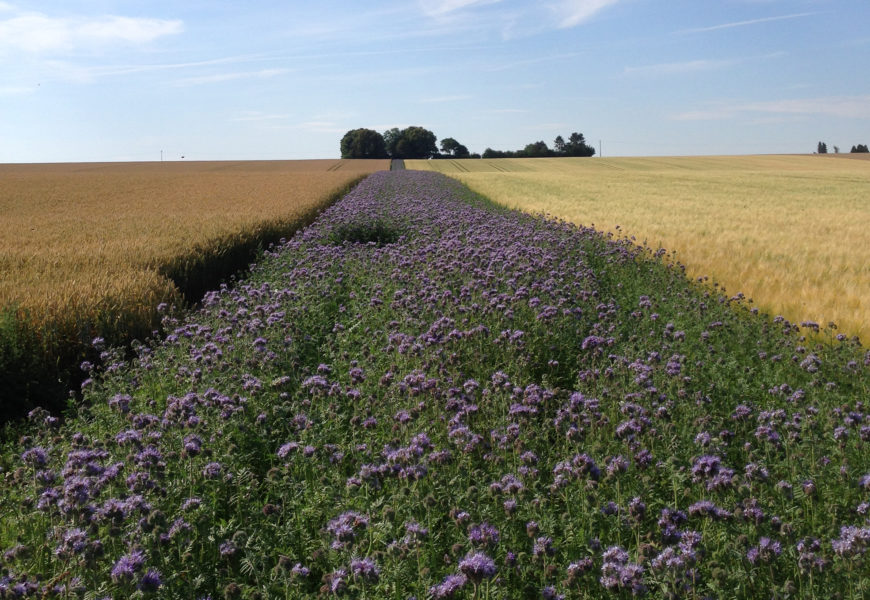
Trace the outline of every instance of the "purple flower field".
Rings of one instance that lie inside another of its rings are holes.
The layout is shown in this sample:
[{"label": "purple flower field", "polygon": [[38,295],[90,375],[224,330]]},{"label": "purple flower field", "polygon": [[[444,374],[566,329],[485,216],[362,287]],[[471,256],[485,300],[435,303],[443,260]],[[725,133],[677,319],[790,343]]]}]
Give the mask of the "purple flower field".
[{"label": "purple flower field", "polygon": [[184,316],[166,308],[162,341],[139,347],[131,365],[114,349],[103,350],[102,367],[85,382],[86,405],[64,421],[35,410],[27,426],[8,434],[0,459],[0,598],[434,598],[861,598],[870,594],[870,470],[869,352],[834,329],[758,314],[744,297],[689,281],[670,257],[572,225],[501,209],[435,172],[398,171],[374,173],[295,238],[267,251],[245,280],[206,295],[200,310]]}]

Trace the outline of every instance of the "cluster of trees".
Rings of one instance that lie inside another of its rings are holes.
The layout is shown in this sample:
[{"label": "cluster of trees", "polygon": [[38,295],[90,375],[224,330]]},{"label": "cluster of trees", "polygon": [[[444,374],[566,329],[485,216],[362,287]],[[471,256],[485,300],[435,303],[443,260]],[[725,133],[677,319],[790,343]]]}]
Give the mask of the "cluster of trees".
[{"label": "cluster of trees", "polygon": [[[481,154],[472,154],[465,145],[450,137],[440,140],[440,151],[436,144],[437,138],[433,132],[418,126],[412,126],[402,129],[392,128],[382,134],[372,129],[361,128],[348,131],[340,140],[341,158],[407,159],[450,158],[481,158]],[[587,144],[582,133],[573,132],[566,141],[561,135],[555,138],[552,150],[543,140],[528,144],[522,150],[512,151],[500,151],[487,148],[483,154],[483,158],[539,157],[592,157],[595,153],[595,149]]]},{"label": "cluster of trees", "polygon": [[582,133],[573,132],[569,137],[567,141],[560,135],[555,138],[552,150],[544,141],[540,141],[528,144],[521,150],[513,151],[501,151],[488,148],[483,152],[483,158],[543,157],[592,157],[595,153],[595,149],[587,144]]},{"label": "cluster of trees", "polygon": [[435,133],[420,126],[412,126],[402,129],[392,128],[382,134],[374,130],[362,128],[348,131],[340,141],[341,158],[371,158],[420,159],[445,157],[462,158],[472,157],[467,147],[452,138],[446,138],[441,141],[439,154]]},{"label": "cluster of trees", "polygon": [[[870,148],[865,144],[858,144],[851,147],[850,153],[870,153]],[[827,143],[819,141],[817,147],[817,154],[828,154]],[[839,153],[839,147],[833,145],[834,153]]]}]

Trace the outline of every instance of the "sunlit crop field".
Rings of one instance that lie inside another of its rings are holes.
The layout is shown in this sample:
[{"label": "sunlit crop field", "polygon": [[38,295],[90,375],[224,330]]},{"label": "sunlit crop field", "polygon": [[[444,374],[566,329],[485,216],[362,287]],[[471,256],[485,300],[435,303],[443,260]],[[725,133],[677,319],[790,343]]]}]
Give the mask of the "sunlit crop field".
[{"label": "sunlit crop field", "polygon": [[536,213],[545,212],[573,222],[637,238],[637,242],[673,251],[692,277],[705,277],[724,286],[729,293],[743,292],[763,311],[782,315],[793,321],[812,320],[824,325],[833,320],[842,332],[870,341],[870,161],[845,155],[806,156],[677,157],[673,158],[520,159],[407,161],[407,168],[438,170],[461,180],[475,190],[503,204]]},{"label": "sunlit crop field", "polygon": [[107,310],[122,305],[128,310],[151,310],[158,299],[171,298],[172,283],[162,274],[176,261],[194,259],[197,254],[213,252],[263,228],[292,223],[350,181],[367,172],[389,167],[386,161],[323,161],[313,161],[0,165],[0,308],[14,303],[33,312],[36,318],[58,318],[59,313],[87,314],[96,309]]},{"label": "sunlit crop field", "polygon": [[[75,360],[81,346],[100,334],[117,343],[148,334],[159,322],[156,307],[161,302],[181,304],[182,293],[203,292],[205,286],[213,286],[235,269],[242,268],[260,242],[288,235],[312,218],[319,208],[367,173],[389,168],[389,161],[315,160],[308,161],[194,162],[18,165],[0,165],[0,376],[10,385],[0,391],[0,403],[4,409],[32,391],[32,378],[23,372],[44,369],[42,364],[27,363],[34,354],[46,355],[52,365]],[[17,388],[7,380],[13,375],[23,379]]]}]

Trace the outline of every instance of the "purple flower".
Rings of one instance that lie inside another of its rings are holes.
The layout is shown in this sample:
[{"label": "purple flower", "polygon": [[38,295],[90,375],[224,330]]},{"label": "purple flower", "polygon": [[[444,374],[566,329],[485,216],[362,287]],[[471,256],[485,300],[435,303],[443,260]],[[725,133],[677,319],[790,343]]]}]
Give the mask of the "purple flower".
[{"label": "purple flower", "polygon": [[237,552],[237,548],[235,544],[232,540],[227,540],[220,544],[219,549],[220,554],[222,558],[230,558],[234,556]]},{"label": "purple flower", "polygon": [[820,572],[826,568],[829,562],[820,555],[822,546],[821,541],[816,538],[805,538],[797,543],[796,547],[798,554],[798,565],[802,572],[806,573],[815,570]]},{"label": "purple flower", "polygon": [[751,548],[747,551],[746,557],[749,562],[754,565],[758,563],[769,563],[781,554],[782,550],[780,542],[771,539],[767,537],[761,537],[758,545]]},{"label": "purple flower", "polygon": [[465,574],[455,574],[446,576],[439,585],[431,587],[429,592],[434,600],[439,600],[451,598],[467,583],[468,580]]},{"label": "purple flower", "polygon": [[372,558],[367,557],[362,559],[352,559],[350,564],[351,572],[354,578],[355,579],[370,582],[377,582],[380,574],[380,569],[376,563]]},{"label": "purple flower", "polygon": [[847,558],[863,555],[870,546],[870,527],[860,528],[856,526],[842,526],[840,532],[840,537],[831,542],[832,548],[837,555]]},{"label": "purple flower", "polygon": [[326,575],[326,581],[332,594],[337,594],[344,591],[347,585],[346,579],[348,575],[347,569],[340,568]]},{"label": "purple flower", "polygon": [[221,477],[222,471],[222,465],[217,462],[210,462],[203,468],[202,474],[208,479],[217,479]]},{"label": "purple flower", "polygon": [[733,514],[730,512],[717,506],[712,501],[704,500],[695,503],[689,507],[688,512],[690,516],[696,516],[709,517],[715,520],[722,520],[730,518]]},{"label": "purple flower", "polygon": [[145,591],[153,591],[158,589],[162,584],[161,576],[158,570],[151,568],[143,575],[138,587],[139,589]]},{"label": "purple flower", "polygon": [[78,528],[74,528],[64,532],[62,540],[55,550],[55,554],[60,558],[65,559],[75,555],[81,554],[87,546],[88,540],[86,532]]},{"label": "purple flower", "polygon": [[282,445],[277,452],[277,456],[282,459],[286,459],[289,454],[299,449],[299,444],[296,442],[289,442]]},{"label": "purple flower", "polygon": [[555,551],[552,538],[543,536],[535,539],[533,546],[533,556],[538,557],[549,556],[553,555]]},{"label": "purple flower", "polygon": [[123,414],[129,413],[130,409],[130,404],[132,401],[132,396],[125,394],[117,394],[108,400],[108,405],[112,408]]},{"label": "purple flower", "polygon": [[408,535],[416,539],[422,539],[428,536],[429,530],[423,527],[415,521],[410,521],[405,523],[405,529]]},{"label": "purple flower", "polygon": [[622,589],[628,590],[634,595],[639,595],[645,593],[646,587],[643,581],[644,568],[640,565],[630,562],[628,553],[620,547],[612,546],[603,553],[602,575],[599,581],[606,589],[616,591]]},{"label": "purple flower", "polygon": [[485,579],[493,578],[497,570],[495,562],[488,556],[480,551],[472,554],[469,554],[459,561],[459,570],[474,583],[479,583]]},{"label": "purple flower", "polygon": [[26,464],[37,467],[46,465],[48,460],[48,453],[46,449],[41,447],[34,447],[22,453],[21,458]]},{"label": "purple flower", "polygon": [[542,598],[545,600],[565,600],[565,594],[558,594],[554,586],[546,586],[542,591]]},{"label": "purple flower", "polygon": [[369,516],[353,511],[348,511],[329,521],[327,525],[327,530],[334,538],[332,547],[338,549],[347,545],[354,540],[358,532],[364,530],[368,526],[369,520]]},{"label": "purple flower", "polygon": [[497,545],[499,541],[499,530],[485,521],[476,525],[472,525],[469,529],[469,541],[474,545],[480,547],[491,547]]},{"label": "purple flower", "polygon": [[133,552],[121,556],[111,570],[111,579],[117,583],[132,581],[136,573],[140,571],[145,561],[144,553],[140,550],[134,550]]}]

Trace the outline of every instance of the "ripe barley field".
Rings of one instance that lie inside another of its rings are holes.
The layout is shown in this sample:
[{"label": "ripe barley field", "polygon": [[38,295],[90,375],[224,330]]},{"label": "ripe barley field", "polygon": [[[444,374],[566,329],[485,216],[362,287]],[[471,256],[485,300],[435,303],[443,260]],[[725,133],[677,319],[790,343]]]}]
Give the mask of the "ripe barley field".
[{"label": "ripe barley field", "polygon": [[717,157],[582,158],[406,161],[408,168],[436,170],[456,178],[498,203],[535,213],[545,213],[622,236],[633,236],[639,244],[670,250],[693,278],[702,277],[725,288],[730,293],[743,292],[760,310],[798,322],[810,319],[824,326],[833,320],[840,332],[870,340],[870,160],[849,155],[772,155]]},{"label": "ripe barley field", "polygon": [[38,346],[47,355],[63,354],[99,335],[118,341],[150,331],[159,320],[155,308],[160,303],[182,303],[184,295],[194,298],[217,284],[220,279],[245,266],[258,245],[289,234],[312,219],[318,210],[367,173],[389,168],[389,161],[314,160],[306,161],[257,161],[0,165],[0,365],[19,365],[26,347]]}]

